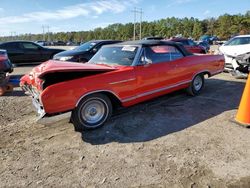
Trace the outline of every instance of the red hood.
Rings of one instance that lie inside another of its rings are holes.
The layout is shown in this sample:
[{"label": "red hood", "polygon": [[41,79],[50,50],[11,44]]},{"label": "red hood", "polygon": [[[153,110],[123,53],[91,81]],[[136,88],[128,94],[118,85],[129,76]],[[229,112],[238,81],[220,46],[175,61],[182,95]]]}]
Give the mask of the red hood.
[{"label": "red hood", "polygon": [[33,69],[32,72],[36,74],[39,77],[41,77],[46,74],[56,72],[63,72],[82,71],[99,71],[101,72],[106,71],[104,72],[109,71],[116,70],[117,68],[105,65],[91,64],[87,63],[83,64],[84,63],[63,62],[54,60],[50,60],[48,61],[43,63]]}]

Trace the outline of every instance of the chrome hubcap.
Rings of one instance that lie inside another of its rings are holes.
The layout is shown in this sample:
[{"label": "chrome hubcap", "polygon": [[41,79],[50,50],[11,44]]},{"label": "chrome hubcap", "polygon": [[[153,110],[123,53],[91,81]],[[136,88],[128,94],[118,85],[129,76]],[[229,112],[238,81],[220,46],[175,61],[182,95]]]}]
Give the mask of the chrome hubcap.
[{"label": "chrome hubcap", "polygon": [[83,120],[90,124],[94,124],[97,123],[104,117],[105,113],[105,108],[104,104],[100,101],[96,100],[93,100],[86,102],[81,111],[82,116]]},{"label": "chrome hubcap", "polygon": [[198,76],[194,79],[193,86],[194,84],[194,88],[197,92],[198,91],[201,89],[203,82],[202,83],[202,78],[199,76]]}]

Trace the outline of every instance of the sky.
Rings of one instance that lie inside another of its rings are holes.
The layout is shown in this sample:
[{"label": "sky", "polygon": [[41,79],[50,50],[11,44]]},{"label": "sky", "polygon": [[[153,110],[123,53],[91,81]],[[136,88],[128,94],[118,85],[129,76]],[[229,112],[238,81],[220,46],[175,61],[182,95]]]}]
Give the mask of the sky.
[{"label": "sky", "polygon": [[[250,8],[250,0],[211,0],[207,1],[201,0],[121,0],[0,0],[0,36],[4,36],[17,35],[26,33],[30,33],[34,34],[43,33],[43,30],[52,32],[69,31],[87,31],[99,27],[105,27],[111,24],[118,23],[128,23],[134,21],[134,15],[132,11],[136,7],[143,10],[142,19],[144,21],[151,21],[174,16],[179,18],[188,17],[192,17],[202,19],[219,16],[226,13],[231,14],[245,14]],[[139,22],[139,14],[137,14],[137,19]]]}]

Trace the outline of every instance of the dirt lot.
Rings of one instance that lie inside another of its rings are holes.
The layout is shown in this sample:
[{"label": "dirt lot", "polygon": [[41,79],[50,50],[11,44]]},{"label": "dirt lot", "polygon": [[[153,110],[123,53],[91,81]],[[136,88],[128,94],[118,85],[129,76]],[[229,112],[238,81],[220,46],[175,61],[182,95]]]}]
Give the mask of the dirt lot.
[{"label": "dirt lot", "polygon": [[[236,80],[226,73],[208,79],[202,94],[196,97],[187,96],[183,91],[173,93],[130,108],[120,110],[102,129],[80,133],[75,133],[72,124],[63,122],[48,126],[39,125],[35,123],[35,114],[29,97],[23,95],[19,88],[7,96],[0,97],[0,187],[193,187],[231,187],[250,187],[250,130],[237,125],[231,122],[235,115],[244,86],[245,80]],[[31,68],[16,68],[15,74],[21,74]]]}]

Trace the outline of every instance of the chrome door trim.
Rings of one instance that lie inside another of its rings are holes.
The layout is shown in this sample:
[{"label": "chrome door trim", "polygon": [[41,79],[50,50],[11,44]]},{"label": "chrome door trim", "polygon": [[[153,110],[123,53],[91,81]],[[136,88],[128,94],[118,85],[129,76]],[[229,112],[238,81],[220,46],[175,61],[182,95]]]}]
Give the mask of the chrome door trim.
[{"label": "chrome door trim", "polygon": [[156,93],[166,90],[168,90],[179,86],[182,85],[192,82],[192,80],[188,80],[186,81],[180,82],[176,84],[168,86],[154,90],[139,94],[139,95],[127,98],[127,99],[122,100],[123,104],[125,102],[130,102],[128,101],[134,100],[138,98],[139,98],[150,95]]},{"label": "chrome door trim", "polygon": [[129,78],[131,79],[122,80],[114,82],[108,83],[111,85],[122,83],[123,83],[136,80],[136,78]]}]

